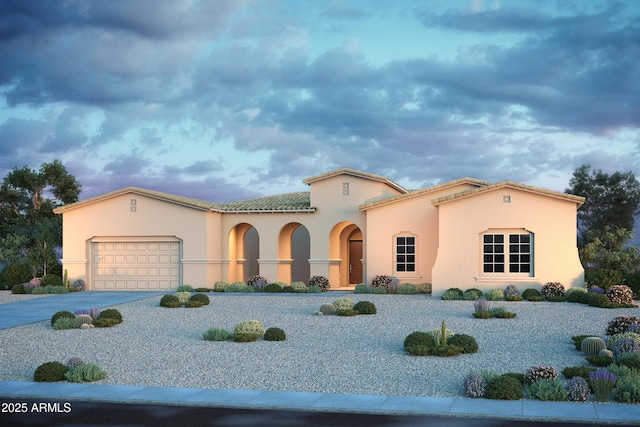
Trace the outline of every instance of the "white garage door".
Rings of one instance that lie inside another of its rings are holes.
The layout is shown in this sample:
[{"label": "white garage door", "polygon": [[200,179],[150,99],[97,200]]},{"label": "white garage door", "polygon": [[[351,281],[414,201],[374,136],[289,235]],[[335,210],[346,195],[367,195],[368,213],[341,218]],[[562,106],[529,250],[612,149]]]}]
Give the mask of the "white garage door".
[{"label": "white garage door", "polygon": [[180,241],[137,241],[135,242],[92,242],[93,280],[93,289],[100,290],[157,290],[174,289],[179,286],[180,276]]}]

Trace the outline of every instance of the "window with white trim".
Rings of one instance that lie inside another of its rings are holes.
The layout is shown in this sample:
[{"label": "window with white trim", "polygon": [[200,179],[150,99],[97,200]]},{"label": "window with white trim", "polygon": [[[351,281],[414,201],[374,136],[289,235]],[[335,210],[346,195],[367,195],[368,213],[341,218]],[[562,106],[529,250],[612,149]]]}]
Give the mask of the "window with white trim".
[{"label": "window with white trim", "polygon": [[395,244],[396,259],[395,264],[395,271],[400,273],[409,272],[416,272],[416,240],[415,236],[397,236]]},{"label": "window with white trim", "polygon": [[525,274],[531,276],[533,275],[533,233],[486,233],[482,235],[482,255],[483,259],[482,268],[483,273],[488,274]]}]

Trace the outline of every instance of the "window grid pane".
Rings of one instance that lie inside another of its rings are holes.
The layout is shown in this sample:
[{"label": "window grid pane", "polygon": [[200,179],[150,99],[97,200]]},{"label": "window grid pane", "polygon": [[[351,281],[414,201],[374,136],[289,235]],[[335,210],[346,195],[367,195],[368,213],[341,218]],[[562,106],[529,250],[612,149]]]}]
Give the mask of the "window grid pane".
[{"label": "window grid pane", "polygon": [[410,237],[396,237],[396,272],[415,272],[415,237]]},{"label": "window grid pane", "polygon": [[499,234],[485,234],[483,237],[483,273],[500,273],[504,272],[504,236]]}]

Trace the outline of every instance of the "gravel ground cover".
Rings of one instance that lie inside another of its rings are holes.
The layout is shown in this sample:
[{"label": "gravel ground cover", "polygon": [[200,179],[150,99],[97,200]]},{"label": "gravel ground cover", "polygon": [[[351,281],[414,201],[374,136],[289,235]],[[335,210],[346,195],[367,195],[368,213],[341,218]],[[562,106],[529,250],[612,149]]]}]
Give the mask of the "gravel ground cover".
[{"label": "gravel ground cover", "polygon": [[[271,390],[284,391],[453,397],[463,396],[463,380],[469,372],[490,368],[498,373],[522,372],[533,365],[553,366],[559,371],[565,367],[585,364],[584,355],[573,347],[571,336],[583,334],[603,335],[606,324],[614,317],[624,314],[640,316],[640,309],[602,309],[574,303],[528,302],[494,302],[491,306],[502,306],[518,314],[515,319],[477,319],[473,317],[473,301],[443,301],[427,295],[393,295],[347,294],[353,301],[368,300],[376,305],[378,314],[347,317],[313,315],[323,303],[330,303],[339,297],[328,294],[255,294],[226,294],[208,293],[212,304],[199,308],[164,308],[159,306],[160,296],[114,306],[123,314],[124,322],[116,327],[85,330],[56,330],[46,321],[0,331],[0,346],[5,354],[0,361],[0,380],[32,381],[36,367],[47,361],[65,362],[71,357],[79,357],[88,362],[96,363],[108,372],[108,377],[98,383],[128,385]],[[447,358],[411,356],[403,350],[405,336],[416,330],[426,331],[440,328],[443,319],[452,332],[472,335],[478,342],[480,352]],[[202,334],[211,327],[225,328],[231,331],[240,320],[259,320],[266,327],[280,327],[287,333],[287,341],[277,342],[260,341],[245,343],[204,341]]]},{"label": "gravel ground cover", "polygon": [[6,290],[4,291],[0,291],[0,305],[2,304],[21,301],[31,299],[43,297],[52,296],[56,294],[12,294],[11,291]]}]

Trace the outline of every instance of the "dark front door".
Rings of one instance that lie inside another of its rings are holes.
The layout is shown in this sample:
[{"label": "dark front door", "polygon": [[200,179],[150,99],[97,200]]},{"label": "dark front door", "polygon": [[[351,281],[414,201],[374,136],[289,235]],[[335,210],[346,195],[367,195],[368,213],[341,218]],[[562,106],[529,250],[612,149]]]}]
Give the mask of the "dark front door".
[{"label": "dark front door", "polygon": [[357,284],[362,283],[363,277],[363,270],[362,263],[363,251],[362,240],[349,240],[349,284]]}]

